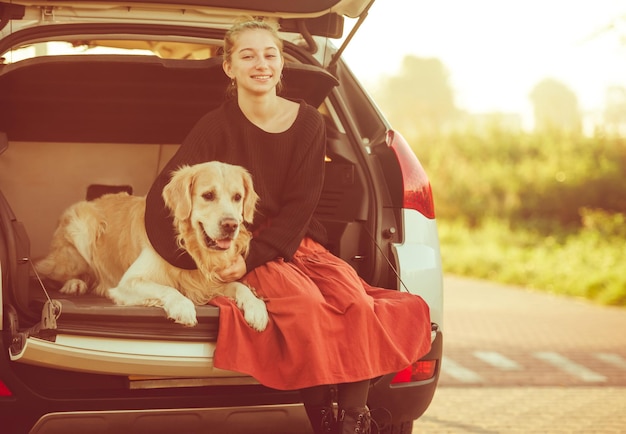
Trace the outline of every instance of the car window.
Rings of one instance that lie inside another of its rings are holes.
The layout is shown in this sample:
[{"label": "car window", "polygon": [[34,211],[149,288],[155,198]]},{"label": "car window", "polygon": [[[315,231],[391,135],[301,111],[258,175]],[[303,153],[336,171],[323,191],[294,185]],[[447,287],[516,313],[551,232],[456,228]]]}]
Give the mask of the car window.
[{"label": "car window", "polygon": [[1,55],[4,64],[15,63],[26,59],[43,56],[66,55],[87,55],[110,54],[133,55],[155,55],[164,59],[202,60],[221,55],[220,52],[221,44],[204,44],[155,40],[124,40],[120,39],[112,40],[92,40],[50,41],[30,44],[23,46],[19,46]]}]

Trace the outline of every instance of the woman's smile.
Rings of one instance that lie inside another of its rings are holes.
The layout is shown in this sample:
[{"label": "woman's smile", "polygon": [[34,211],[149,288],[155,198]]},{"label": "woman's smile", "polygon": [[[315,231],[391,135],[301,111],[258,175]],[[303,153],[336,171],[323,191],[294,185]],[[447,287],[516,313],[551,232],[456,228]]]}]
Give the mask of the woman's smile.
[{"label": "woman's smile", "polygon": [[[256,92],[266,92],[276,87],[283,68],[283,59],[279,48],[270,33],[264,30],[250,30],[239,35],[233,48],[233,54],[230,62],[225,63],[225,70],[229,77],[235,80],[240,90]],[[263,86],[262,89],[256,86]]]}]

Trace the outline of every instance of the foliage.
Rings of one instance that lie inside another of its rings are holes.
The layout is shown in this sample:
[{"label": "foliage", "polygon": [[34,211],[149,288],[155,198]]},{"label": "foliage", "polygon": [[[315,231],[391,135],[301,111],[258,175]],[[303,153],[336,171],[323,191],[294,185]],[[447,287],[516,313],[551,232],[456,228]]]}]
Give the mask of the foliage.
[{"label": "foliage", "polygon": [[606,93],[606,106],[604,116],[604,120],[609,129],[619,131],[621,126],[626,125],[626,88],[619,86],[609,86]]},{"label": "foliage", "polygon": [[439,226],[444,272],[480,278],[528,287],[548,292],[587,299],[603,304],[626,306],[626,270],[622,260],[626,237],[611,237],[595,229],[587,228],[578,231],[564,232],[546,235],[541,228],[511,228],[504,220],[485,220],[478,226],[470,227],[465,222],[439,219]]},{"label": "foliage", "polygon": [[622,264],[626,236],[626,143],[624,139],[598,134],[593,138],[555,132],[538,134],[514,132],[494,128],[485,134],[468,131],[413,139],[414,150],[428,171],[433,188],[440,231],[444,268],[446,272],[483,278],[591,299],[602,303],[626,305],[626,267]]},{"label": "foliage", "polygon": [[412,141],[415,152],[428,170],[433,187],[439,217],[465,220],[474,225],[486,218],[500,218],[522,226],[527,222],[545,221],[548,229],[555,224],[570,227],[582,227],[581,209],[599,209],[615,213],[626,213],[626,141],[620,138],[598,135],[592,138],[555,132],[542,134],[514,132],[493,128],[486,134],[467,132],[418,138]]}]

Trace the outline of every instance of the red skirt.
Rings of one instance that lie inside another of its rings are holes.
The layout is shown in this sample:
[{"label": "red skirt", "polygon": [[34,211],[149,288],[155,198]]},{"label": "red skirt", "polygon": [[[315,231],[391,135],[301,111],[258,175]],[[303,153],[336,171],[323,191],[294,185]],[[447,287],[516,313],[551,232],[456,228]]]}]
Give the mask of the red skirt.
[{"label": "red skirt", "polygon": [[265,299],[270,318],[267,328],[261,333],[250,328],[234,301],[222,296],[210,302],[220,307],[220,324],[214,360],[215,367],[248,374],[264,385],[275,389],[290,390],[325,384],[335,384],[365,380],[404,369],[430,351],[431,340],[429,308],[421,297],[404,292],[372,287],[362,280],[351,266],[311,239],[305,238],[301,244],[292,261],[275,260],[256,268],[245,276],[245,281]]}]

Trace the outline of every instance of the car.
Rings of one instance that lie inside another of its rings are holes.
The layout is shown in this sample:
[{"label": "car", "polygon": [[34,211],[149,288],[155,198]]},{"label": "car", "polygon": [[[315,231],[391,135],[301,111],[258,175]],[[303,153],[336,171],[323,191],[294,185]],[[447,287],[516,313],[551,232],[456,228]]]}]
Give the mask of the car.
[{"label": "car", "polygon": [[143,196],[196,121],[223,101],[228,82],[222,70],[222,42],[225,31],[241,14],[278,22],[285,49],[284,97],[304,99],[322,113],[327,123],[326,181],[316,215],[329,232],[329,249],[350,264],[371,285],[418,294],[429,304],[432,326],[430,352],[403,371],[373,379],[368,404],[382,433],[409,434],[416,420],[427,410],[436,390],[441,367],[443,342],[443,283],[441,259],[432,190],[426,171],[401,133],[394,130],[341,56],[371,7],[371,0],[258,1],[250,0],[113,0],[91,1],[54,0],[0,1],[0,265],[1,272],[0,397],[0,431],[4,433],[174,432],[257,433],[305,433],[311,430],[298,392],[274,390],[241,373],[219,370],[212,363],[218,329],[219,309],[211,305],[197,306],[198,326],[185,327],[168,320],[158,307],[118,306],[96,295],[69,296],[38,276],[32,263],[46,254],[61,211],[77,201],[121,191]]}]

